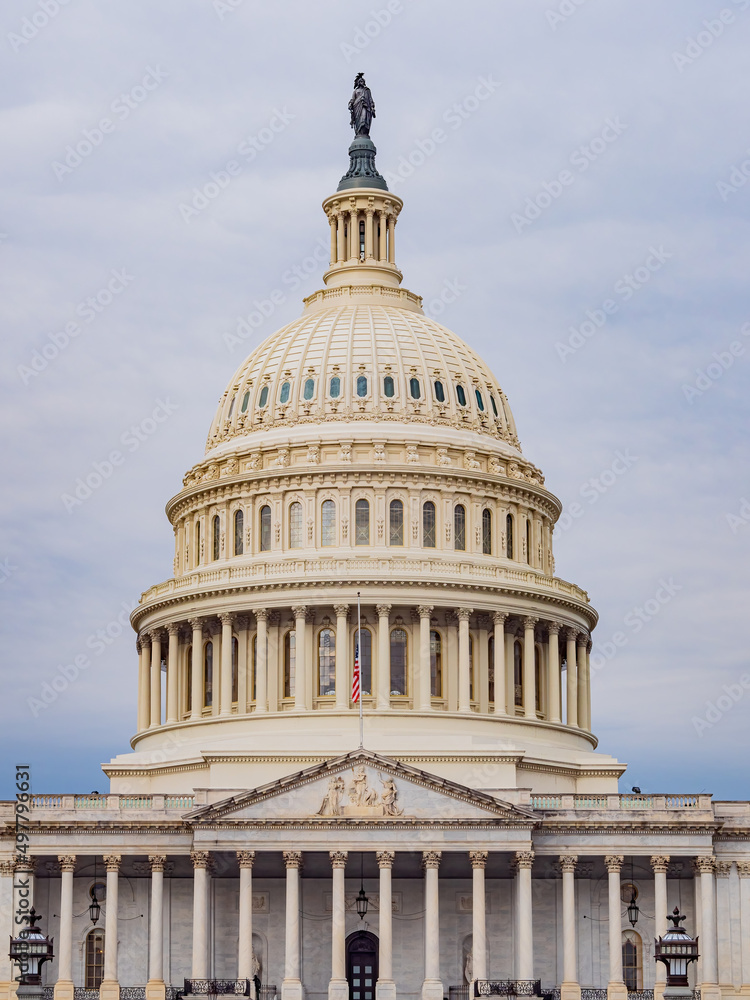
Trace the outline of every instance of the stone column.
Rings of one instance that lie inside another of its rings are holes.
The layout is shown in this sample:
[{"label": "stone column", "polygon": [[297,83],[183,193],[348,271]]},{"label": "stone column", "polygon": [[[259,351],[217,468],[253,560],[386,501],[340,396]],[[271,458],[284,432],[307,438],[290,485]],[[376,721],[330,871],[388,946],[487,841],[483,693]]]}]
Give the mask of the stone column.
[{"label": "stone column", "polygon": [[566,692],[567,710],[566,725],[574,727],[578,727],[578,694],[576,648],[577,630],[570,628],[566,632],[566,639],[567,687]]},{"label": "stone column", "polygon": [[218,616],[221,623],[221,643],[219,687],[219,714],[223,717],[231,716],[232,704],[232,659],[233,613],[220,613]]},{"label": "stone column", "polygon": [[356,209],[351,209],[349,215],[349,258],[352,260],[357,260],[359,256],[359,237],[358,214]]},{"label": "stone column", "polygon": [[345,229],[345,216],[343,212],[339,212],[337,215],[337,262],[342,263],[345,261],[346,257]]},{"label": "stone column", "polygon": [[348,1000],[349,990],[346,975],[346,916],[345,893],[345,870],[348,854],[344,851],[330,851],[329,855],[332,867],[332,955],[331,978],[329,982],[328,993],[329,1000]]},{"label": "stone column", "polygon": [[294,704],[296,710],[305,710],[305,690],[307,679],[307,675],[305,659],[306,649],[306,606],[300,605],[292,608],[295,619],[295,681]]},{"label": "stone column", "polygon": [[[13,891],[15,864],[12,858],[0,859],[0,928],[5,932],[15,935],[16,931],[14,907],[13,902]],[[18,973],[18,968],[15,964],[11,967],[8,950],[4,945],[0,950],[0,996],[5,1000],[9,1000],[16,985],[12,980]],[[72,988],[68,996],[72,1000],[73,995]]]},{"label": "stone column", "polygon": [[[664,933],[663,928],[667,927],[668,908],[667,893],[667,872],[670,856],[652,856],[650,860],[652,869],[654,873],[655,925],[655,932],[657,936]],[[654,989],[654,1000],[663,1000],[664,990],[666,982],[666,966],[660,962],[656,962]]]},{"label": "stone column", "polygon": [[376,1000],[396,1000],[396,988],[393,976],[392,947],[392,870],[395,854],[391,851],[381,851],[376,854],[379,868],[379,900],[380,904],[378,929],[379,935],[379,977],[376,984]]},{"label": "stone column", "polygon": [[76,857],[71,855],[59,855],[58,860],[61,870],[60,923],[57,953],[58,963],[58,977],[54,987],[54,1000],[73,1000],[74,990],[72,963],[73,883],[76,861]]},{"label": "stone column", "polygon": [[146,1000],[164,1000],[166,993],[166,985],[164,979],[163,940],[163,884],[166,855],[149,855],[149,861],[151,868],[151,896],[149,940],[148,981],[145,992]]},{"label": "stone column", "polygon": [[378,618],[378,658],[377,681],[377,710],[388,710],[390,706],[390,647],[389,616],[391,608],[391,604],[381,604],[376,607]]},{"label": "stone column", "polygon": [[587,704],[587,689],[588,685],[587,676],[587,669],[588,655],[587,650],[589,639],[588,634],[580,633],[577,639],[577,663],[578,691],[577,695],[578,701],[577,714],[579,728],[586,729]]},{"label": "stone column", "polygon": [[202,654],[203,642],[202,620],[194,617],[190,622],[192,634],[191,679],[191,708],[190,719],[201,719],[203,696],[203,658]]},{"label": "stone column", "polygon": [[329,216],[330,232],[331,245],[330,248],[330,264],[332,265],[336,263],[338,255],[337,248],[337,218],[336,213],[331,212]]},{"label": "stone column", "polygon": [[348,626],[349,604],[336,604],[334,608],[336,616],[335,663],[335,684],[336,706],[337,710],[347,710],[350,704],[351,686],[351,679],[349,669],[349,631]]},{"label": "stone column", "polygon": [[720,1000],[721,992],[718,983],[717,956],[717,937],[714,878],[716,859],[712,856],[695,858],[695,864],[700,874],[701,898],[701,935],[702,969],[701,1000]]},{"label": "stone column", "polygon": [[563,965],[563,981],[561,985],[561,1000],[580,1000],[581,990],[578,978],[577,957],[575,872],[578,859],[576,855],[561,855],[559,860],[562,872]]},{"label": "stone column", "polygon": [[627,991],[623,979],[620,872],[623,864],[623,856],[610,855],[605,857],[605,863],[608,873],[608,915],[609,937],[609,980],[607,988],[608,1000],[627,1000]]},{"label": "stone column", "polygon": [[179,714],[178,693],[179,672],[179,626],[176,622],[168,625],[168,643],[166,689],[166,723],[177,723]]},{"label": "stone column", "polygon": [[421,711],[429,711],[432,707],[430,633],[431,618],[433,606],[419,606],[418,611],[420,628],[418,706]]},{"label": "stone column", "polygon": [[21,925],[15,923],[17,915],[26,915],[34,905],[35,859],[30,856],[26,858],[19,857],[13,861],[14,869],[12,910],[13,910],[11,925],[15,932]]},{"label": "stone column", "polygon": [[191,979],[208,979],[208,918],[210,853],[206,851],[192,851],[191,856],[194,872],[193,901],[192,965]]},{"label": "stone column", "polygon": [[440,977],[439,890],[438,871],[442,852],[436,851],[423,851],[422,860],[424,872],[425,914],[425,975],[421,994],[422,1000],[443,1000],[443,985]]},{"label": "stone column", "polygon": [[374,255],[374,247],[373,234],[374,228],[373,221],[374,209],[368,208],[365,214],[365,220],[366,224],[365,233],[365,257],[369,260],[373,259]]},{"label": "stone column", "polygon": [[472,867],[472,881],[473,885],[472,902],[472,937],[473,959],[473,980],[487,980],[486,906],[485,891],[485,869],[488,855],[487,851],[470,851],[469,855]]},{"label": "stone column", "polygon": [[523,664],[524,718],[536,719],[536,691],[535,668],[535,629],[538,619],[526,616],[523,620],[524,629]]},{"label": "stone column", "polygon": [[252,930],[253,916],[252,887],[252,875],[255,856],[255,851],[246,851],[242,850],[236,852],[239,865],[240,878],[239,893],[239,913],[238,970],[237,977],[241,980],[251,980],[251,996],[255,997],[255,987],[253,981],[253,961]]},{"label": "stone column", "polygon": [[395,261],[395,216],[389,213],[388,220],[388,262],[393,264]]},{"label": "stone column", "polygon": [[560,624],[553,622],[548,622],[548,676],[549,704],[548,717],[550,722],[557,723],[561,722],[561,697],[560,684],[561,678],[559,652],[559,640]]},{"label": "stone column", "polygon": [[303,991],[300,975],[300,870],[302,862],[302,853],[297,851],[284,851],[283,855],[286,868],[286,908],[285,931],[285,970],[282,985],[282,1000],[303,1000]]},{"label": "stone column", "polygon": [[379,213],[380,235],[380,239],[379,258],[380,262],[387,262],[387,214],[384,210]]},{"label": "stone column", "polygon": [[146,634],[141,634],[136,642],[139,655],[138,713],[138,731],[141,732],[149,728],[150,722],[150,637]]},{"label": "stone column", "polygon": [[508,616],[502,612],[493,613],[494,631],[494,714],[508,715],[508,708],[506,695],[507,691],[505,645],[505,623]]},{"label": "stone column", "polygon": [[161,725],[161,663],[162,633],[158,630],[151,632],[150,691],[150,719],[149,728],[154,728]]},{"label": "stone column", "polygon": [[736,862],[740,884],[740,929],[741,951],[741,973],[742,989],[744,993],[750,993],[750,860],[739,860]]},{"label": "stone column", "polygon": [[255,714],[264,714],[268,712],[268,686],[267,682],[268,676],[267,649],[268,633],[267,634],[268,616],[267,609],[259,608],[254,611],[257,626],[255,647],[256,651],[254,667],[255,671],[255,690],[256,694],[255,705]]},{"label": "stone column", "polygon": [[518,960],[517,979],[526,981],[534,979],[533,937],[532,890],[532,870],[534,858],[534,851],[516,852],[515,857],[517,886],[516,891],[517,908],[516,921],[516,932],[518,944]]},{"label": "stone column", "polygon": [[106,869],[105,935],[105,948],[103,978],[99,992],[100,1000],[119,1000],[120,986],[117,976],[118,958],[118,903],[119,871],[121,860],[121,855],[105,855],[103,859]]},{"label": "stone column", "polygon": [[734,981],[732,965],[732,923],[740,915],[732,913],[730,899],[730,876],[733,862],[725,860],[716,860],[716,913],[717,935],[717,969],[718,981],[723,994],[734,992]]},{"label": "stone column", "polygon": [[584,722],[584,727],[587,731],[591,731],[591,678],[590,657],[592,646],[592,640],[589,638],[586,648],[585,667],[585,688],[586,716]]},{"label": "stone column", "polygon": [[469,622],[474,609],[458,608],[457,615],[459,620],[458,631],[459,660],[458,665],[458,711],[464,713],[471,713],[470,682],[470,675]]}]

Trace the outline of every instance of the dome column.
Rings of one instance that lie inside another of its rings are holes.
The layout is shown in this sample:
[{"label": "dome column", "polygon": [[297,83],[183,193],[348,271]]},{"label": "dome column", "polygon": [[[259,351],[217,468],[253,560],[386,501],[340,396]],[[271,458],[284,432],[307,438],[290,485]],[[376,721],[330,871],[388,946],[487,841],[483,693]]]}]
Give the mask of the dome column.
[{"label": "dome column", "polygon": [[395,215],[392,213],[388,213],[388,252],[387,259],[389,264],[395,264]]},{"label": "dome column", "polygon": [[493,616],[494,630],[494,714],[508,715],[507,696],[506,664],[505,647],[505,623],[508,616],[502,612],[495,612]]},{"label": "dome column", "polygon": [[365,256],[366,260],[373,260],[375,255],[374,252],[374,243],[373,239],[374,227],[374,208],[368,207],[365,212]]},{"label": "dome column", "polygon": [[221,613],[219,617],[221,624],[221,651],[219,697],[219,713],[222,718],[231,715],[232,703],[232,645],[234,616],[230,613]]},{"label": "dome column", "polygon": [[203,624],[201,618],[192,618],[190,622],[192,633],[191,669],[189,682],[191,686],[191,708],[190,719],[195,720],[200,718],[202,714],[203,687],[202,682],[202,670]]},{"label": "dome column", "polygon": [[536,719],[536,682],[535,659],[535,629],[538,619],[531,617],[523,618],[524,632],[523,655],[523,687],[524,717],[528,719]]},{"label": "dome column", "polygon": [[587,660],[588,658],[587,649],[589,638],[586,633],[579,633],[577,640],[577,658],[578,690],[577,695],[578,703],[577,714],[579,727],[583,729],[587,728],[587,722],[586,718],[587,712]]},{"label": "dome column", "polygon": [[349,706],[350,673],[349,668],[349,642],[348,627],[349,605],[339,604],[334,607],[336,615],[335,681],[336,710],[346,710]]},{"label": "dome column", "polygon": [[467,713],[471,712],[471,680],[470,673],[471,669],[469,631],[469,621],[474,609],[458,608],[457,613],[459,621],[458,632],[459,647],[458,678],[458,712]]},{"label": "dome column", "polygon": [[356,207],[350,209],[349,214],[349,241],[348,256],[351,261],[355,261],[359,259],[359,253],[358,244],[359,240],[358,223],[358,213]]},{"label": "dome column", "polygon": [[561,723],[561,701],[560,678],[561,680],[559,653],[559,640],[560,624],[553,622],[548,622],[548,675],[549,707],[548,714],[549,720],[554,723]]},{"label": "dome column", "polygon": [[577,630],[569,628],[566,633],[566,661],[567,665],[566,694],[567,707],[566,718],[566,725],[573,727],[578,727],[578,690],[576,648]]},{"label": "dome column", "polygon": [[255,610],[256,625],[255,682],[255,714],[265,714],[268,710],[268,690],[267,677],[268,673],[267,662],[267,637],[268,609],[260,608]]},{"label": "dome column", "polygon": [[138,731],[142,732],[148,728],[150,723],[150,639],[147,634],[141,634],[136,642],[139,655],[139,679],[138,702]]},{"label": "dome column", "polygon": [[337,236],[336,251],[334,259],[336,263],[343,264],[346,258],[345,245],[345,217],[343,212],[339,211],[336,214]]},{"label": "dome column", "polygon": [[331,242],[330,249],[330,265],[336,264],[338,255],[337,236],[338,224],[337,213],[332,211],[329,215],[330,233]]},{"label": "dome column", "polygon": [[390,706],[390,650],[389,617],[391,609],[391,604],[377,605],[378,623],[378,661],[377,684],[377,709],[383,711],[388,710]]},{"label": "dome column", "polygon": [[149,728],[155,728],[161,725],[161,660],[162,634],[160,630],[156,630],[151,633],[150,692],[150,723]]},{"label": "dome column", "polygon": [[418,697],[415,701],[420,711],[429,711],[432,707],[431,697],[432,693],[430,629],[432,606],[419,606],[418,611],[420,630],[419,681],[418,690]]},{"label": "dome column", "polygon": [[301,711],[305,710],[305,695],[307,680],[306,657],[306,616],[307,608],[303,604],[292,608],[295,619],[295,678],[294,701],[295,710]]},{"label": "dome column", "polygon": [[179,626],[176,622],[168,625],[168,644],[166,690],[166,723],[174,723],[178,722],[178,666],[179,644]]},{"label": "dome column", "polygon": [[381,264],[387,262],[387,215],[385,211],[378,212],[379,226],[379,238],[378,259]]}]

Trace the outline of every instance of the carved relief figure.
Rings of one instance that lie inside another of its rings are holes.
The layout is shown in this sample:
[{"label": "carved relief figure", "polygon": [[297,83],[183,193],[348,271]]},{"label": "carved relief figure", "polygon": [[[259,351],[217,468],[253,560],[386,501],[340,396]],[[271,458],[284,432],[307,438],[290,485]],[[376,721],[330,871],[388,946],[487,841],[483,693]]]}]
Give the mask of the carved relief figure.
[{"label": "carved relief figure", "polygon": [[399,816],[403,814],[403,809],[399,809],[397,803],[398,791],[392,778],[383,779],[382,776],[380,779],[383,785],[383,791],[381,795],[381,799],[385,816]]},{"label": "carved relief figure", "polygon": [[327,791],[320,809],[317,815],[326,816],[339,816],[341,813],[341,800],[345,787],[345,782],[341,776],[336,776],[329,780]]},{"label": "carved relief figure", "polygon": [[353,804],[359,806],[370,806],[376,804],[378,796],[376,791],[368,787],[367,776],[364,766],[359,766],[354,772],[354,776],[352,786],[349,791],[349,797]]}]

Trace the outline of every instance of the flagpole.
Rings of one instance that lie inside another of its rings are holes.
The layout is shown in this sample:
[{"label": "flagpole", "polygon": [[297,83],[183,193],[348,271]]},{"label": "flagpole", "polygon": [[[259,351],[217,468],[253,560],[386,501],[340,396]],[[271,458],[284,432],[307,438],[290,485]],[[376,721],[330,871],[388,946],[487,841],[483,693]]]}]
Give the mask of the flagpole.
[{"label": "flagpole", "polygon": [[357,646],[359,659],[360,679],[359,706],[359,724],[360,740],[359,745],[360,749],[364,749],[363,734],[363,700],[362,677],[361,669],[362,665],[361,632],[361,617],[360,592],[357,592],[357,616],[358,620],[357,635]]}]

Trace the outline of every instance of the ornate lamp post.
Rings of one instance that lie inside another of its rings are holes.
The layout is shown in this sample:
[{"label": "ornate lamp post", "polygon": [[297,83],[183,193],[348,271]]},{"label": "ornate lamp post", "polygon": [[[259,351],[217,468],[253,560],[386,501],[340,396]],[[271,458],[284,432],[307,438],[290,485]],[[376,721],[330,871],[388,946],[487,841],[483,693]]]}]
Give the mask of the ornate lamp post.
[{"label": "ornate lamp post", "polygon": [[53,959],[53,941],[42,934],[41,930],[35,926],[41,917],[32,907],[28,916],[28,926],[22,929],[16,938],[10,938],[10,961],[19,966],[20,972],[18,979],[17,996],[35,1000],[41,1000],[43,993],[41,974],[43,964]]},{"label": "ornate lamp post", "polygon": [[688,969],[690,962],[698,960],[698,939],[692,939],[680,924],[686,918],[680,914],[679,908],[675,907],[673,914],[667,918],[674,923],[664,935],[655,940],[655,960],[666,965],[666,986],[664,992],[664,997],[680,998],[693,996],[688,983]]}]

